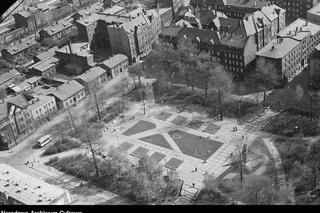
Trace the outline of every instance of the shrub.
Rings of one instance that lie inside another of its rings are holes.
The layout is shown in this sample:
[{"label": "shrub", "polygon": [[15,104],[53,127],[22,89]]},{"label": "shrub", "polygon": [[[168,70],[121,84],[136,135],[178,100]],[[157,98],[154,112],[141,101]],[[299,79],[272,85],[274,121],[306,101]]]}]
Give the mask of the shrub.
[{"label": "shrub", "polygon": [[59,153],[76,148],[80,147],[81,145],[80,143],[69,138],[65,138],[55,141],[55,143],[48,147],[43,154],[44,156],[49,155],[51,155]]},{"label": "shrub", "polygon": [[292,115],[285,113],[287,114],[281,114],[278,116],[271,122],[264,127],[264,131],[266,131],[275,134],[289,137],[304,136],[304,137],[315,136],[319,134],[320,130],[317,121],[310,121],[308,118],[296,115]]}]

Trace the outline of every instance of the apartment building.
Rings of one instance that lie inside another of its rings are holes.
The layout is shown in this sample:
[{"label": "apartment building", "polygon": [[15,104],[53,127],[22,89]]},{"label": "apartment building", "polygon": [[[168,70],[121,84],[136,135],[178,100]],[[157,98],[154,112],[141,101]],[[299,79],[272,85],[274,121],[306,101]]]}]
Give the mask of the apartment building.
[{"label": "apartment building", "polygon": [[308,64],[308,60],[310,55],[314,50],[316,46],[320,43],[320,25],[301,18],[300,18],[288,26],[278,34],[278,37],[269,44],[263,48],[257,53],[257,57],[265,59],[265,60],[274,64],[285,79],[289,82],[296,76],[300,74],[303,70],[307,68]]},{"label": "apartment building", "polygon": [[311,55],[310,56],[310,76],[310,85],[317,89],[320,88],[320,44],[318,44],[315,48]]},{"label": "apartment building", "polygon": [[109,78],[113,79],[114,78],[120,73],[125,72],[129,71],[128,70],[129,61],[127,56],[122,54],[117,54],[106,60],[101,63],[100,66],[101,67],[105,70]]},{"label": "apartment building", "polygon": [[56,23],[44,28],[39,32],[40,40],[41,41],[43,41],[45,39],[57,40],[62,38],[64,37],[69,38],[70,36],[76,36],[76,33],[75,35],[71,35],[73,29],[75,33],[77,28],[73,28],[73,24],[68,21],[62,21],[60,22],[56,22]]},{"label": "apartment building", "polygon": [[58,109],[67,109],[72,106],[77,104],[80,101],[86,97],[85,91],[85,87],[81,85],[81,84],[74,80],[67,82],[56,88],[57,89],[48,95],[55,96]]},{"label": "apartment building", "polygon": [[49,58],[43,61],[40,61],[34,64],[28,68],[30,70],[30,74],[34,75],[35,76],[40,76],[47,79],[51,79],[55,78],[56,74],[56,68],[59,62],[59,59],[55,57],[51,57],[53,58]]},{"label": "apartment building", "polygon": [[0,204],[3,205],[69,205],[71,202],[71,198],[69,192],[56,186],[47,183],[41,180],[42,179],[35,178],[17,170],[14,168],[6,164],[0,164]]},{"label": "apartment building", "polygon": [[34,128],[37,128],[41,126],[51,120],[57,113],[58,108],[55,101],[55,97],[43,95],[38,95],[33,98],[33,99],[29,101],[28,111],[31,113],[33,125]]},{"label": "apartment building", "polygon": [[34,40],[35,39],[30,38],[26,38],[17,41],[13,43],[13,45],[8,46],[5,48],[1,50],[2,57],[9,62],[13,62],[17,59],[27,56],[33,51],[41,45]]}]

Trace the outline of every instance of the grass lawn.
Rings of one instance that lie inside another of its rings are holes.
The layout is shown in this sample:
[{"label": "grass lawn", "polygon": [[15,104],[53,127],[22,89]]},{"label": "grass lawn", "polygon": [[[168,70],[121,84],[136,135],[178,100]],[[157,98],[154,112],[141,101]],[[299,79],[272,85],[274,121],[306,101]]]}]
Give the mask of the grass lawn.
[{"label": "grass lawn", "polygon": [[204,122],[203,122],[199,120],[195,120],[195,119],[191,121],[187,126],[188,127],[196,130],[200,128]]},{"label": "grass lawn", "polygon": [[188,119],[185,117],[181,116],[177,116],[176,118],[171,121],[171,123],[173,123],[177,125],[181,125]]},{"label": "grass lawn", "polygon": [[157,119],[165,121],[173,114],[171,113],[166,112],[162,112],[157,116],[156,117]]},{"label": "grass lawn", "polygon": [[124,142],[118,146],[118,149],[123,152],[127,152],[132,146],[133,148],[133,144],[126,142]]},{"label": "grass lawn", "polygon": [[149,151],[150,150],[143,147],[138,147],[138,148],[134,150],[131,154],[131,155],[136,157],[141,158],[145,156],[146,156]]},{"label": "grass lawn", "polygon": [[213,124],[209,124],[208,127],[205,128],[204,131],[211,134],[215,134],[221,127],[217,126]]},{"label": "grass lawn", "polygon": [[181,160],[176,158],[171,158],[165,165],[165,167],[170,168],[168,169],[176,170],[184,161]]},{"label": "grass lawn", "polygon": [[155,145],[160,146],[164,148],[172,150],[171,146],[169,144],[163,136],[159,134],[155,134],[155,135],[148,136],[143,138],[138,139],[141,140],[145,142],[150,143]]},{"label": "grass lawn", "polygon": [[153,153],[150,157],[155,163],[159,163],[161,161],[165,158],[165,155],[157,152]]},{"label": "grass lawn", "polygon": [[222,143],[219,142],[214,140],[203,138],[202,137],[191,134],[177,130],[174,130],[169,132],[169,134],[178,146],[183,153],[190,156],[200,159],[208,159],[211,155],[217,151],[222,144]]},{"label": "grass lawn", "polygon": [[129,136],[140,133],[146,131],[156,128],[156,125],[153,123],[141,120],[141,121],[138,122],[133,126],[124,132],[123,135]]}]

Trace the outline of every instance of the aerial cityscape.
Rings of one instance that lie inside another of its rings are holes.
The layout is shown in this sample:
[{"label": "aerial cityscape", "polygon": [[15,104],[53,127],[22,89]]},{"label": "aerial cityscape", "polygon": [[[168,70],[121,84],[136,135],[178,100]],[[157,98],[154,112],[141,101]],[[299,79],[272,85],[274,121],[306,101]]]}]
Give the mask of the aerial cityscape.
[{"label": "aerial cityscape", "polygon": [[0,18],[0,205],[228,205],[320,205],[320,0],[77,0],[17,0]]}]

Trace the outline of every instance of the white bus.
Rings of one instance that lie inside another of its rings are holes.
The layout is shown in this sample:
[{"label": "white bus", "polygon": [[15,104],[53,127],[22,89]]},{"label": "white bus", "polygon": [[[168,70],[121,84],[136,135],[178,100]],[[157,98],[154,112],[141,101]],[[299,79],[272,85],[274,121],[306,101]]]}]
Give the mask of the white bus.
[{"label": "white bus", "polygon": [[37,140],[37,144],[41,147],[45,147],[44,146],[52,141],[52,139],[51,135],[46,135]]}]

